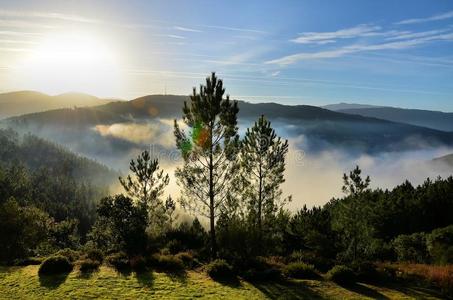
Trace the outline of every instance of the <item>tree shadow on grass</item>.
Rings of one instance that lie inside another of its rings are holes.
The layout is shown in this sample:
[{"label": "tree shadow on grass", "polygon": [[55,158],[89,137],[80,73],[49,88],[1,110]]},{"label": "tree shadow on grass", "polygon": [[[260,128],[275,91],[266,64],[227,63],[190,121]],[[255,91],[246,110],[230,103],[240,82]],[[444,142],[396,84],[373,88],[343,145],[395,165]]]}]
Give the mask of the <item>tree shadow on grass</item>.
[{"label": "tree shadow on grass", "polygon": [[61,284],[65,282],[69,274],[70,273],[63,273],[65,274],[51,275],[39,275],[39,279],[40,285],[49,289],[54,289],[58,288]]},{"label": "tree shadow on grass", "polygon": [[77,277],[77,278],[84,279],[90,279],[95,273],[99,272],[99,269],[92,269],[90,270],[80,271],[78,276]]},{"label": "tree shadow on grass", "polygon": [[280,280],[281,281],[277,281],[249,282],[258,289],[270,299],[325,299],[321,295],[307,287],[303,282],[296,282]]},{"label": "tree shadow on grass", "polygon": [[369,297],[375,299],[391,299],[379,292],[359,283],[353,283],[351,284],[339,284],[342,288],[346,289],[352,292],[354,292],[363,296]]},{"label": "tree shadow on grass", "polygon": [[393,284],[387,284],[386,287],[392,289],[396,290],[410,297],[412,297],[417,299],[421,299],[426,297],[427,295],[433,297],[441,298],[445,297],[441,292],[433,288],[424,287],[418,286],[414,286],[406,284],[399,285]]},{"label": "tree shadow on grass", "polygon": [[188,276],[186,271],[184,270],[179,270],[177,271],[165,271],[165,274],[172,280],[177,281],[186,285]]},{"label": "tree shadow on grass", "polygon": [[226,286],[233,288],[238,288],[242,285],[238,277],[233,277],[229,278],[210,278],[214,281]]},{"label": "tree shadow on grass", "polygon": [[145,270],[147,271],[143,271],[137,272],[136,271],[135,276],[140,285],[141,285],[145,287],[151,288],[154,286],[154,282],[155,278],[152,270]]}]

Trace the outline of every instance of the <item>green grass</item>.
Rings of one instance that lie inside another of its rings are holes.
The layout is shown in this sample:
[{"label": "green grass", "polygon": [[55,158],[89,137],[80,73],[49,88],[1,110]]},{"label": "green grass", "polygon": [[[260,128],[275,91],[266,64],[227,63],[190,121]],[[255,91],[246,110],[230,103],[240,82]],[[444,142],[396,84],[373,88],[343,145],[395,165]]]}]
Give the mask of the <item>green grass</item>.
[{"label": "green grass", "polygon": [[294,280],[282,283],[266,283],[256,284],[240,281],[235,284],[222,284],[212,280],[202,273],[192,272],[176,275],[154,272],[146,272],[140,275],[135,273],[121,274],[107,267],[103,267],[97,272],[85,276],[76,270],[65,276],[54,276],[47,278],[40,278],[37,273],[39,266],[28,266],[26,267],[0,267],[0,299],[144,299],[192,299],[196,298],[209,299],[342,299],[439,299],[434,292],[407,287],[378,287],[366,284],[357,284],[351,287],[345,288],[324,280]]}]

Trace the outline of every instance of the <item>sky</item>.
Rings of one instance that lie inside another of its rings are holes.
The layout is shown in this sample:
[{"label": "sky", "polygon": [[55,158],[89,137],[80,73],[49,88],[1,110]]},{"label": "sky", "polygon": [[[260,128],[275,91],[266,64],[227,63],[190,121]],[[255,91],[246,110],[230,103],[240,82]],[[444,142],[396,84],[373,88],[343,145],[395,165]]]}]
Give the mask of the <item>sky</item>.
[{"label": "sky", "polygon": [[64,1],[0,0],[0,92],[19,90],[35,90],[51,94],[70,92],[81,92],[103,97],[130,99],[149,94],[190,94],[193,87],[198,86],[211,71],[215,71],[224,81],[227,92],[232,98],[260,102],[275,102],[294,105],[298,104],[321,105],[341,102],[358,103],[438,110],[453,112],[453,1],[439,0],[347,0],[339,1],[317,0],[277,1],[159,1],[141,0],[118,1],[70,0]]}]

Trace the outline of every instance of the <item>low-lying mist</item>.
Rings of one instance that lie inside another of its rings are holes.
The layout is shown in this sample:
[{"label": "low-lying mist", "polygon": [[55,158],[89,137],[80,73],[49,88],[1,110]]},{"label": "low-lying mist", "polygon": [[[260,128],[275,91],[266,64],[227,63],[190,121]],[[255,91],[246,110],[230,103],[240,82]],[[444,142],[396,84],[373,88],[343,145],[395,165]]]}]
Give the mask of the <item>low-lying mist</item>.
[{"label": "low-lying mist", "polygon": [[[293,210],[304,206],[323,205],[333,197],[341,196],[342,174],[359,165],[365,175],[370,175],[372,187],[391,188],[401,183],[407,179],[415,185],[422,183],[427,177],[434,178],[438,176],[446,177],[452,174],[453,167],[440,166],[432,162],[433,158],[453,153],[453,149],[437,145],[433,146],[425,145],[422,141],[411,150],[363,152],[361,147],[354,144],[335,144],[331,139],[328,143],[322,136],[313,136],[301,135],[296,125],[282,121],[276,121],[272,123],[278,135],[289,140],[290,147],[286,165],[286,181],[282,186],[285,196],[292,195],[294,201],[288,205]],[[179,188],[174,177],[174,170],[183,163],[179,153],[175,148],[173,132],[173,119],[156,119],[149,121],[130,121],[126,123],[102,124],[86,127],[65,129],[49,126],[32,129],[32,133],[63,145],[76,152],[94,159],[123,174],[127,174],[130,159],[135,158],[142,150],[149,150],[154,157],[159,158],[161,167],[172,177],[167,192],[175,198],[179,197]],[[240,120],[239,131],[242,137],[246,128],[253,125],[252,121]],[[418,141],[415,137],[400,143],[407,143],[400,149],[406,149]],[[116,181],[111,188],[113,192],[121,192],[120,185]],[[382,149],[394,148],[399,149],[397,145],[385,145]]]}]

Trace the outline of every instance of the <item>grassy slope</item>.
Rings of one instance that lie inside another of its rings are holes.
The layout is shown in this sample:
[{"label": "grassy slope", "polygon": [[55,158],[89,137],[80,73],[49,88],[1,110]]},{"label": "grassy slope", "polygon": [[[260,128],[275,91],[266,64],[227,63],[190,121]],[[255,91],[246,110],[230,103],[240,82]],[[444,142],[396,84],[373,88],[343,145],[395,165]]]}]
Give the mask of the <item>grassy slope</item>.
[{"label": "grassy slope", "polygon": [[401,288],[393,289],[362,284],[358,284],[347,289],[326,281],[306,280],[294,281],[290,283],[279,283],[253,284],[241,281],[237,286],[224,285],[213,281],[202,274],[194,272],[190,272],[183,276],[174,277],[163,273],[150,272],[139,275],[134,274],[122,275],[106,267],[88,277],[84,277],[77,271],[72,272],[69,276],[52,277],[51,279],[40,279],[37,274],[38,266],[29,266],[27,267],[0,267],[0,299],[92,299],[96,298],[107,299],[191,299],[195,298],[212,299],[334,299],[364,299],[368,298],[393,299],[439,299],[428,291],[423,291],[411,288]]}]

